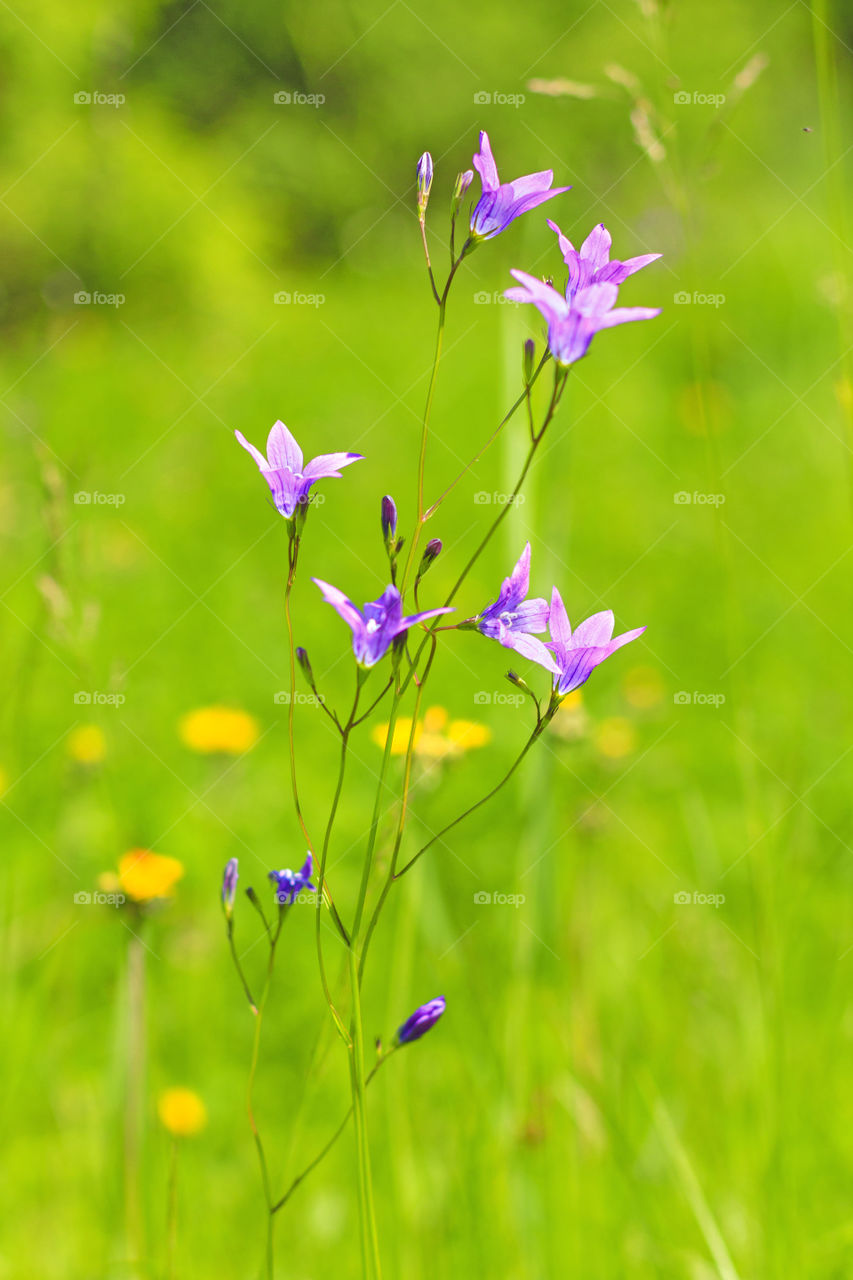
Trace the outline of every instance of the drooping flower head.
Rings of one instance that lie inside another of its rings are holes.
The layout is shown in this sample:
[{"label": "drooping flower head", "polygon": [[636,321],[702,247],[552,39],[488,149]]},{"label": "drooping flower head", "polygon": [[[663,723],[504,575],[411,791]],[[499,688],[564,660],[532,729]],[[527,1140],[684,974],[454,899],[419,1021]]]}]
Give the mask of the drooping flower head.
[{"label": "drooping flower head", "polygon": [[616,308],[618,285],[612,282],[592,283],[566,297],[551,285],[521,270],[512,270],[511,273],[521,286],[505,290],[505,296],[511,301],[534,304],[546,320],[549,350],[558,364],[566,368],[585,356],[595,334],[601,330],[632,321],[650,319],[660,314],[660,308],[646,308],[642,307]]},{"label": "drooping flower head", "polygon": [[571,299],[582,289],[592,284],[605,283],[620,285],[631,275],[660,258],[662,254],[646,254],[623,261],[609,259],[612,239],[604,224],[598,224],[586,238],[579,251],[575,250],[571,242],[562,232],[556,222],[548,220],[548,227],[557,234],[560,251],[568,270],[566,297]]},{"label": "drooping flower head", "polygon": [[550,656],[544,644],[531,633],[541,633],[547,629],[549,609],[547,601],[543,598],[526,599],[529,588],[531,553],[529,541],[512,572],[503,582],[497,599],[472,620],[469,625],[488,637],[497,640],[503,645],[555,671]]},{"label": "drooping flower head", "polygon": [[396,1034],[396,1038],[400,1045],[406,1044],[418,1039],[433,1027],[445,1011],[446,1001],[444,996],[440,996],[419,1007],[400,1027]]},{"label": "drooping flower head", "polygon": [[277,420],[268,436],[266,457],[239,432],[235,431],[236,439],[253,457],[270,488],[276,508],[287,519],[292,519],[299,507],[308,501],[311,488],[317,480],[325,478],[340,478],[340,469],[363,457],[359,453],[339,452],[318,456],[305,465],[302,451],[295,439],[283,422]]},{"label": "drooping flower head", "polygon": [[313,863],[312,856],[309,851],[305,862],[299,872],[294,872],[289,869],[268,872],[268,878],[276,885],[276,899],[279,905],[288,905],[293,903],[302,889],[316,890],[310,879]]},{"label": "drooping flower head", "polygon": [[552,188],[553,170],[541,171],[501,185],[487,132],[480,131],[480,151],[473,158],[473,164],[480,176],[482,184],[482,195],[473,210],[470,225],[471,236],[475,240],[486,240],[502,232],[518,217],[550,199],[571,189],[570,187]]},{"label": "drooping flower head", "polygon": [[613,638],[614,616],[612,611],[604,611],[593,615],[584,621],[572,632],[566,609],[556,586],[552,592],[552,599],[549,617],[550,639],[547,645],[555,660],[557,669],[554,675],[553,688],[556,697],[562,698],[586,682],[593,670],[618,649],[640,636],[646,627],[634,629]]},{"label": "drooping flower head", "polygon": [[314,583],[320,590],[326,602],[330,604],[351,629],[354,654],[359,665],[366,668],[374,666],[385,654],[396,637],[421,621],[453,611],[450,607],[440,607],[403,617],[401,594],[394,585],[389,585],[377,601],[367,603],[361,611],[337,588],[315,577]]},{"label": "drooping flower head", "polygon": [[223,876],[222,889],[222,901],[226,914],[229,918],[233,910],[239,874],[237,857],[232,857],[226,865]]}]

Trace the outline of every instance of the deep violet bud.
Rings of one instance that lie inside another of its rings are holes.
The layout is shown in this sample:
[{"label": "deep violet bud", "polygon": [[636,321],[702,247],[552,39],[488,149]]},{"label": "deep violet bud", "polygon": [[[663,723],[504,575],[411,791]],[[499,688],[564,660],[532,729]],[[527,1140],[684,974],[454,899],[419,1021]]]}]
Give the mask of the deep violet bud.
[{"label": "deep violet bud", "polygon": [[417,165],[417,208],[419,220],[423,221],[426,211],[433,179],[433,162],[429,151],[422,153]]},{"label": "deep violet bud", "polygon": [[446,1006],[445,996],[440,996],[419,1007],[400,1027],[395,1035],[398,1044],[403,1045],[418,1039],[431,1029],[443,1014]]},{"label": "deep violet bud", "polygon": [[416,581],[419,582],[429,569],[442,550],[442,543],[440,539],[434,538],[428,542],[424,551],[418,571]]},{"label": "deep violet bud", "polygon": [[389,495],[383,497],[381,505],[381,522],[383,538],[387,547],[396,534],[398,514],[395,502]]},{"label": "deep violet bud", "polygon": [[238,861],[237,857],[232,857],[225,867],[222,884],[222,901],[226,916],[229,920],[232,915],[238,880]]}]

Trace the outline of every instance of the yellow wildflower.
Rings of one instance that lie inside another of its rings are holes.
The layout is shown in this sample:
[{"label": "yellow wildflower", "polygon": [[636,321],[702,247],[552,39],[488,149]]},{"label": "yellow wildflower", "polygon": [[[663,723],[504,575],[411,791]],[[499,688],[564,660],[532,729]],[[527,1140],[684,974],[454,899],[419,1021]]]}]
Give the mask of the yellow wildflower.
[{"label": "yellow wildflower", "polygon": [[181,879],[184,873],[183,865],[176,859],[143,849],[134,849],[125,854],[119,861],[118,882],[120,889],[132,900],[139,903],[174,896],[176,882]]},{"label": "yellow wildflower", "polygon": [[102,762],[106,753],[106,743],[105,736],[101,728],[95,725],[80,725],[70,732],[67,739],[66,745],[69,756],[78,763],[89,765]]},{"label": "yellow wildflower", "polygon": [[183,1137],[194,1136],[203,1130],[207,1122],[207,1110],[201,1098],[194,1092],[186,1088],[174,1087],[162,1091],[158,1100],[158,1112],[160,1120],[167,1131],[175,1137]]},{"label": "yellow wildflower", "polygon": [[179,723],[179,734],[186,747],[201,753],[223,753],[237,755],[246,751],[254,745],[260,734],[259,724],[255,717],[241,710],[222,706],[211,706],[193,710],[182,717]]},{"label": "yellow wildflower", "polygon": [[[436,706],[426,710],[422,720],[416,724],[413,747],[415,755],[425,759],[438,760],[450,757],[458,757],[467,751],[484,746],[491,740],[491,732],[487,726],[467,720],[449,720],[448,713],[444,707]],[[391,748],[392,755],[404,755],[407,749],[412,725],[412,718],[401,718],[395,725]],[[374,727],[371,735],[374,742],[384,750],[388,734],[388,723]]]}]

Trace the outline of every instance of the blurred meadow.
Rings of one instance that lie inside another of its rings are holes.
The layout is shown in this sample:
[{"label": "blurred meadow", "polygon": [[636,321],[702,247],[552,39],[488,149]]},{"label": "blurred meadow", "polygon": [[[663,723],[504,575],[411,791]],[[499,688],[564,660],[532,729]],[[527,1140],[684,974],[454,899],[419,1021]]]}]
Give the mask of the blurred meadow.
[{"label": "blurred meadow", "polygon": [[[659,319],[600,335],[578,367],[519,503],[458,597],[462,617],[488,602],[529,538],[536,594],[558,582],[573,622],[602,607],[646,635],[600,669],[497,801],[458,828],[397,886],[378,934],[364,990],[367,1039],[388,1038],[416,1004],[444,992],[448,1013],[426,1040],[393,1060],[370,1090],[368,1105],[383,1262],[390,1278],[833,1280],[853,1272],[853,988],[851,776],[851,303],[848,238],[851,12],[831,0],[691,0],[549,4],[282,3],[14,0],[0,14],[2,537],[2,1007],[4,1216],[0,1280],[166,1278],[170,1142],[157,1110],[162,1090],[184,1086],[204,1100],[207,1125],[180,1143],[174,1276],[250,1280],[261,1274],[264,1220],[244,1101],[252,1025],[229,959],[219,899],[223,864],[239,856],[243,887],[305,857],[288,780],[284,526],[233,429],[260,445],[280,417],[312,454],[350,448],[366,455],[311,511],[293,603],[296,634],[334,706],[352,696],[350,636],[308,580],[320,575],[362,603],[386,585],[379,499],[393,493],[407,537],[414,516],[415,460],[436,324],[414,214],[414,162],[429,147],[437,164],[428,221],[441,259],[451,190],[487,128],[503,178],[548,167],[573,189],[476,252],[455,282],[427,465],[427,498],[439,496],[519,394],[522,339],[541,335],[536,315],[498,301],[513,268],[559,273],[550,215],[576,243],[604,220],[618,256],[664,254],[622,293],[625,305],[662,306]],[[276,1184],[286,1185],[337,1124],[349,1102],[347,1067],[316,978],[312,912],[294,910],[282,945],[256,1096]],[[500,647],[463,632],[442,646],[427,703],[487,727],[491,740],[458,758],[418,767],[408,855],[506,770],[529,732],[529,709],[513,706]],[[277,1221],[280,1273],[297,1280],[360,1275],[354,1141],[348,1132]],[[521,414],[428,523],[446,547],[422,588],[423,608],[441,602],[521,466],[526,428]],[[102,876],[133,848],[152,849],[184,865],[173,899],[137,932],[126,913],[93,900]],[[381,752],[366,727],[358,737],[329,867],[337,900],[351,910]],[[296,715],[303,803],[310,827],[325,819],[338,749],[327,719],[303,705]],[[194,749],[181,719],[208,705],[240,709],[257,725],[237,752]],[[263,962],[254,915],[239,903],[236,941],[253,976]],[[129,1089],[144,1111],[133,1178],[124,1147]],[[144,1002],[145,1039],[128,1053],[134,1000]]]}]

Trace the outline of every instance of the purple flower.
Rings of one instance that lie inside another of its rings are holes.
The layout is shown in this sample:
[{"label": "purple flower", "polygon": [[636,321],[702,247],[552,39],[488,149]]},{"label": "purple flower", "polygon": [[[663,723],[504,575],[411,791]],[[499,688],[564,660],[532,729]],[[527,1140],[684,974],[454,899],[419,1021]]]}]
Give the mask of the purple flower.
[{"label": "purple flower", "polygon": [[543,598],[526,599],[529,588],[531,550],[529,541],[510,576],[503,581],[497,599],[469,623],[484,635],[556,672],[556,668],[544,644],[529,633],[544,632],[547,628],[549,609],[547,601]]},{"label": "purple flower", "polygon": [[548,226],[557,234],[560,250],[568,270],[566,296],[570,300],[582,289],[591,284],[608,283],[619,285],[632,274],[660,258],[662,254],[646,254],[623,261],[610,259],[611,237],[603,224],[598,224],[584,241],[580,250],[576,250],[554,221],[548,220]]},{"label": "purple flower", "polygon": [[293,903],[301,890],[306,888],[315,891],[315,886],[310,880],[312,869],[312,856],[309,852],[305,862],[300,871],[295,873],[289,869],[268,872],[268,877],[276,886],[276,899],[279,905],[288,905]]},{"label": "purple flower", "polygon": [[418,1039],[431,1029],[443,1014],[446,1007],[446,1001],[444,996],[440,996],[419,1007],[399,1028],[396,1035],[397,1042],[402,1045]]},{"label": "purple flower", "polygon": [[512,301],[533,304],[542,313],[548,324],[548,347],[558,364],[567,367],[586,355],[592,339],[598,331],[631,321],[649,319],[660,314],[660,309],[637,307],[614,309],[618,294],[618,285],[611,281],[589,284],[566,297],[550,285],[523,271],[513,269],[511,273],[522,287],[506,289],[505,296]]},{"label": "purple flower", "polygon": [[222,900],[226,915],[230,917],[233,910],[238,880],[238,860],[235,856],[228,861],[224,871],[222,885]]},{"label": "purple flower", "polygon": [[482,194],[473,211],[470,226],[471,235],[476,240],[489,239],[506,229],[514,219],[554,197],[571,189],[570,187],[552,188],[553,170],[542,171],[519,178],[512,182],[501,185],[493,156],[488,135],[484,130],[480,132],[480,151],[473,158],[473,164],[480,176],[482,184]]},{"label": "purple flower", "polygon": [[613,638],[614,618],[612,611],[605,611],[594,614],[579,625],[573,634],[562,598],[555,586],[553,590],[549,619],[551,639],[546,646],[553,654],[557,667],[553,685],[555,695],[560,699],[586,682],[595,667],[603,662],[615,651],[641,635],[646,627],[638,628]]},{"label": "purple flower", "polygon": [[245,439],[241,432],[234,431],[238,442],[252,455],[269,486],[277,509],[286,519],[291,519],[299,506],[308,502],[311,486],[321,478],[340,478],[340,468],[362,458],[358,453],[339,452],[318,456],[304,466],[302,451],[291,433],[281,421],[277,421],[270,431],[267,442],[267,457]]},{"label": "purple flower", "polygon": [[403,617],[400,591],[393,585],[389,585],[377,601],[367,603],[361,612],[339,589],[315,577],[314,581],[327,601],[351,628],[353,635],[353,649],[358,665],[368,668],[376,664],[385,654],[395,638],[417,623],[453,611],[450,607],[436,608]]}]

